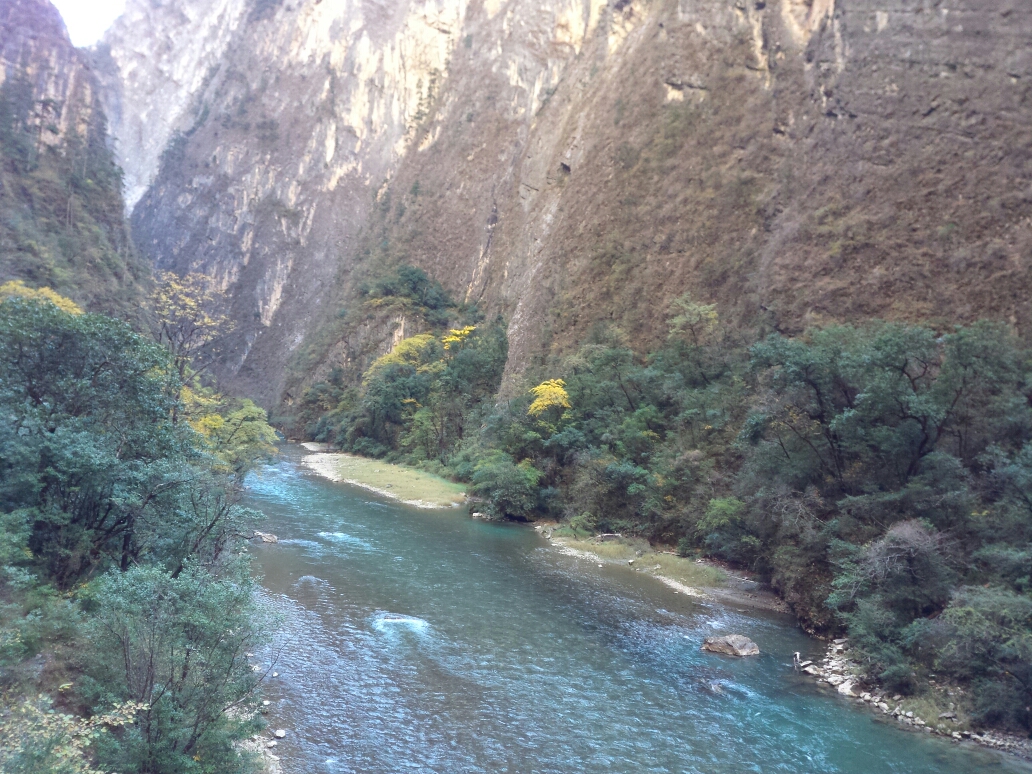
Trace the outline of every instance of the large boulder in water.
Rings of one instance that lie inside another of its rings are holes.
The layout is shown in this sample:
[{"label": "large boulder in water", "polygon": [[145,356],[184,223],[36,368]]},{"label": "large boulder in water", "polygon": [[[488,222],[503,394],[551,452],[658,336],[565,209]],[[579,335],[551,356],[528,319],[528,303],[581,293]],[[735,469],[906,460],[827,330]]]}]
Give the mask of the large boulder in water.
[{"label": "large boulder in water", "polygon": [[756,644],[743,635],[734,634],[725,636],[706,638],[701,650],[711,652],[740,657],[757,655],[761,652]]}]

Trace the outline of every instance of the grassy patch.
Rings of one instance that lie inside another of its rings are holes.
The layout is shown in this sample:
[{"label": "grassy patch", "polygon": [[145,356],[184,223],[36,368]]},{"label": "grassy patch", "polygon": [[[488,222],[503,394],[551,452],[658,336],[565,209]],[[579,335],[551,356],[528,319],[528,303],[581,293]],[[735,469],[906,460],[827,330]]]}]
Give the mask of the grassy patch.
[{"label": "grassy patch", "polygon": [[[927,725],[945,732],[962,731],[970,730],[970,721],[960,705],[959,700],[935,691],[931,691],[919,696],[907,698],[901,702],[904,712],[912,711],[915,717],[919,717],[924,720]],[[952,711],[956,713],[958,720],[939,719],[940,714],[950,711],[949,704],[954,703]]]},{"label": "grassy patch", "polygon": [[[657,552],[650,547],[646,541],[638,539],[622,539],[602,541],[564,538],[557,541],[568,548],[592,554],[604,562],[625,563],[633,559],[633,567],[642,572],[671,579],[688,586],[699,588],[723,586],[726,582],[726,574],[719,568],[697,562],[695,560]],[[558,537],[560,532],[553,533]]]},{"label": "grassy patch", "polygon": [[425,507],[454,507],[462,504],[465,499],[464,486],[420,470],[371,459],[344,454],[325,453],[305,457],[305,463],[317,472],[335,481],[351,483],[371,489],[390,497]]}]

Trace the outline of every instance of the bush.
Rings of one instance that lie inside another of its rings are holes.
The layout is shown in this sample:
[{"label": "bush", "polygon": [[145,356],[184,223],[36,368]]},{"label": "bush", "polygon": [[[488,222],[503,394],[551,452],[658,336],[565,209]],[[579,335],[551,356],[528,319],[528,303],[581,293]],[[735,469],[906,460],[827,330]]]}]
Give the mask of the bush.
[{"label": "bush", "polygon": [[976,714],[985,723],[1000,724],[1032,731],[1031,717],[1027,708],[1032,702],[1032,599],[1004,588],[991,587],[963,587],[955,592],[946,610],[937,619],[920,621],[913,625],[913,638],[922,654],[936,670],[972,684],[978,709]]},{"label": "bush", "polygon": [[488,499],[490,512],[496,517],[523,520],[530,519],[538,505],[538,483],[542,475],[527,459],[516,465],[509,455],[496,450],[489,453],[484,459],[477,463],[472,477],[473,491],[476,495]]}]

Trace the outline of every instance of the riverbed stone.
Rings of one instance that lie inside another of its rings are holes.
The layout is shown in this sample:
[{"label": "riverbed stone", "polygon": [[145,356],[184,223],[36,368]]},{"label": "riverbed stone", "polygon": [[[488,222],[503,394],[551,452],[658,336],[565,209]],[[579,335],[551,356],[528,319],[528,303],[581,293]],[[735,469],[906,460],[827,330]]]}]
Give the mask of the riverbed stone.
[{"label": "riverbed stone", "polygon": [[702,646],[702,650],[710,652],[741,657],[759,655],[760,651],[757,645],[746,637],[738,634],[706,638]]},{"label": "riverbed stone", "polygon": [[855,695],[853,690],[854,688],[854,681],[847,679],[837,686],[837,690],[840,694],[851,697]]}]

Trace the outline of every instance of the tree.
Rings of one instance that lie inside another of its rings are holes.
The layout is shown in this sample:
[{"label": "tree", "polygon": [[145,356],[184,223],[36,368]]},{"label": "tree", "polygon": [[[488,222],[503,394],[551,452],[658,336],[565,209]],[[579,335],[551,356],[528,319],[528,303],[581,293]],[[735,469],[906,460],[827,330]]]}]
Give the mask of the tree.
[{"label": "tree", "polygon": [[36,289],[28,287],[22,280],[13,280],[0,286],[0,301],[15,297],[49,302],[62,311],[71,314],[82,314],[82,309],[72,301],[60,295],[48,287],[44,287]]},{"label": "tree", "polygon": [[89,748],[111,729],[117,729],[132,723],[137,713],[148,710],[147,705],[133,702],[118,703],[109,711],[86,719],[55,711],[50,700],[43,696],[27,699],[14,706],[0,709],[0,769],[7,774],[103,774],[91,765]]},{"label": "tree", "polygon": [[240,407],[224,414],[213,411],[199,416],[189,424],[205,438],[210,450],[224,467],[226,471],[241,476],[253,468],[258,461],[272,457],[276,452],[275,444],[278,439],[275,431],[268,423],[267,413],[251,401],[244,398],[240,403]]},{"label": "tree", "polygon": [[489,508],[493,515],[502,518],[507,517],[522,520],[528,519],[537,507],[537,487],[541,474],[528,459],[516,464],[506,453],[495,450],[490,453],[476,465],[473,475],[473,492],[488,498]]},{"label": "tree", "polygon": [[670,337],[686,337],[693,345],[698,346],[704,343],[707,336],[717,327],[719,320],[716,305],[712,304],[708,305],[696,303],[690,293],[686,293],[671,302],[670,308],[673,315],[668,321]]},{"label": "tree", "polygon": [[535,397],[527,412],[529,416],[539,417],[554,408],[563,409],[571,409],[569,396],[565,388],[567,383],[561,379],[550,379],[530,389],[530,393]]},{"label": "tree", "polygon": [[125,568],[142,548],[136,527],[159,493],[174,484],[177,475],[167,460],[190,455],[191,437],[176,430],[171,421],[175,398],[168,389],[170,364],[166,351],[132,331],[127,324],[98,315],[68,313],[47,300],[16,296],[0,302],[0,402],[7,420],[0,429],[0,505],[6,512],[21,510],[30,526],[29,548],[60,586],[67,587],[97,564],[115,559]]},{"label": "tree", "polygon": [[177,577],[157,567],[138,567],[105,575],[91,592],[96,611],[88,630],[95,654],[86,668],[91,680],[86,689],[101,701],[126,700],[145,705],[135,724],[101,749],[102,762],[143,774],[190,774],[213,771],[227,774],[242,770],[243,762],[230,743],[255,731],[259,679],[246,658],[248,650],[261,642],[269,627],[253,596],[253,582],[244,563],[223,564],[218,575],[190,566]]},{"label": "tree", "polygon": [[[216,310],[224,306],[224,295],[217,287],[214,280],[206,275],[194,273],[180,277],[170,272],[161,272],[151,298],[157,325],[156,339],[171,352],[181,382],[185,380],[188,368],[199,374],[207,369],[214,360],[214,345],[231,330],[232,325],[227,315]],[[199,358],[205,351],[209,355],[203,362]]]}]

